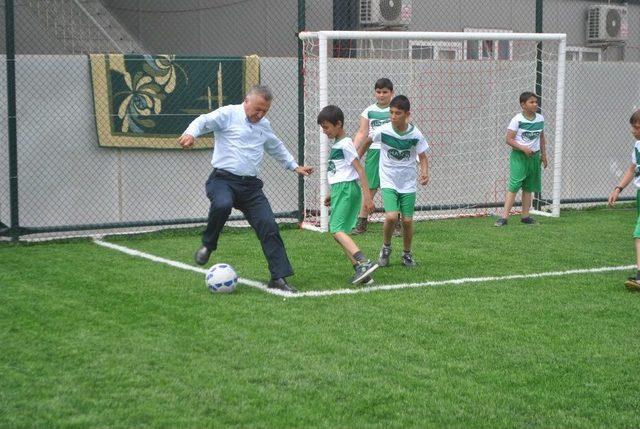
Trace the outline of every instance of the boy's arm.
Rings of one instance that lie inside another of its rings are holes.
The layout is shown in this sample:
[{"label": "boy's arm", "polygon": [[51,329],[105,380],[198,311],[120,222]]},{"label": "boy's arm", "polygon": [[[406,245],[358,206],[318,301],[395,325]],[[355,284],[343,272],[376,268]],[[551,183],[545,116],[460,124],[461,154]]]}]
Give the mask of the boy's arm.
[{"label": "boy's arm", "polygon": [[513,148],[522,152],[529,156],[533,153],[528,147],[519,144],[515,141],[515,137],[518,131],[510,130],[511,129],[507,130],[506,139],[506,143]]},{"label": "boy's arm", "polygon": [[367,136],[366,139],[362,145],[356,146],[357,150],[358,158],[362,158],[369,148],[373,140],[371,136]]},{"label": "boy's arm", "polygon": [[361,116],[359,119],[359,127],[353,141],[355,146],[357,150],[363,145],[365,144],[366,140],[369,135],[369,120]]},{"label": "boy's arm", "polygon": [[352,165],[358,174],[359,176],[361,188],[362,189],[363,205],[366,209],[368,213],[372,213],[375,207],[373,201],[369,188],[369,186],[365,171],[360,162],[356,157],[352,163]]},{"label": "boy's arm", "polygon": [[419,154],[418,155],[420,166],[420,176],[419,181],[421,185],[425,185],[427,184],[429,180],[428,163],[428,159],[426,155],[426,152],[423,152]]},{"label": "boy's arm", "polygon": [[618,198],[621,191],[633,180],[635,173],[636,165],[632,163],[629,167],[625,172],[623,176],[620,180],[618,184],[611,193],[608,199],[608,205],[613,206]]},{"label": "boy's arm", "polygon": [[546,169],[548,164],[546,152],[546,141],[544,131],[542,131],[540,135],[540,144],[541,158],[541,162],[544,168]]}]

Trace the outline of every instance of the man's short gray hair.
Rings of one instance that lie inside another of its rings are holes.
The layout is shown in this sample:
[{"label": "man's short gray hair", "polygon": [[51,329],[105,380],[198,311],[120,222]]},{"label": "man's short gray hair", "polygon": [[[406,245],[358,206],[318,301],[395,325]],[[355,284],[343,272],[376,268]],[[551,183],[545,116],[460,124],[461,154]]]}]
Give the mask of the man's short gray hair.
[{"label": "man's short gray hair", "polygon": [[272,92],[267,86],[263,85],[255,85],[250,88],[247,94],[247,96],[253,95],[257,95],[267,101],[272,101],[273,97],[273,93]]}]

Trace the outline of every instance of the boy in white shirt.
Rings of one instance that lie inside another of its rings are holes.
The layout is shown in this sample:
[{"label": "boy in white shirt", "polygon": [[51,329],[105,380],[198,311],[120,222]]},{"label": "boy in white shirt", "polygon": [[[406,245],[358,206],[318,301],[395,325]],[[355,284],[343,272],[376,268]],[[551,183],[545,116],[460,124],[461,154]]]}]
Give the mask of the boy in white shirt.
[{"label": "boy in white shirt", "polygon": [[353,284],[363,283],[368,284],[374,281],[370,276],[379,266],[369,261],[348,234],[354,228],[361,205],[361,200],[364,200],[362,205],[369,214],[374,208],[365,171],[360,163],[358,155],[352,140],[346,136],[343,128],[344,120],[344,115],[339,107],[331,105],[323,108],[318,115],[317,122],[329,139],[334,139],[329,158],[327,171],[328,181],[331,187],[330,195],[325,199],[324,204],[331,207],[329,226],[330,232],[341,247],[355,269],[355,273],[349,281]]},{"label": "boy in white shirt", "polygon": [[630,118],[631,130],[632,134],[636,140],[632,154],[631,163],[621,179],[610,195],[608,201],[610,206],[613,206],[618,198],[621,191],[633,180],[636,190],[637,212],[637,217],[636,224],[633,236],[635,240],[637,271],[635,277],[631,277],[625,282],[625,286],[631,291],[636,291],[640,292],[640,109],[632,114]]},{"label": "boy in white shirt", "polygon": [[[372,132],[390,120],[389,105],[394,93],[393,83],[387,78],[381,78],[376,81],[374,86],[376,103],[369,106],[361,113],[359,120],[359,128],[354,139],[355,148],[363,147]],[[364,165],[370,189],[371,196],[372,200],[380,186],[379,169],[380,146],[374,142],[366,152]],[[350,233],[355,235],[366,232],[367,228],[369,212],[362,205],[356,226]]]},{"label": "boy in white shirt", "polygon": [[[388,266],[391,253],[391,240],[394,228],[400,214],[402,215],[404,252],[401,259],[404,266],[412,267],[416,265],[411,252],[413,229],[413,218],[416,196],[416,179],[418,178],[421,185],[426,185],[429,179],[426,153],[429,148],[428,143],[419,129],[409,122],[410,112],[410,103],[407,97],[399,94],[390,101],[390,122],[376,129],[368,139],[366,144],[357,150],[359,154],[364,153],[372,142],[380,143],[380,184],[385,214],[383,230],[383,244],[380,254],[378,264],[382,267]],[[420,172],[419,179],[416,170],[416,155],[420,164]]]},{"label": "boy in white shirt", "polygon": [[511,209],[514,205],[517,192],[522,188],[522,210],[521,223],[532,224],[536,222],[529,215],[532,199],[532,192],[541,192],[541,163],[546,169],[547,163],[543,116],[537,112],[538,106],[537,96],[531,92],[523,92],[519,97],[522,113],[517,114],[509,123],[506,138],[506,143],[513,148],[510,154],[510,174],[502,217],[495,222],[494,227],[500,227],[505,226]]}]

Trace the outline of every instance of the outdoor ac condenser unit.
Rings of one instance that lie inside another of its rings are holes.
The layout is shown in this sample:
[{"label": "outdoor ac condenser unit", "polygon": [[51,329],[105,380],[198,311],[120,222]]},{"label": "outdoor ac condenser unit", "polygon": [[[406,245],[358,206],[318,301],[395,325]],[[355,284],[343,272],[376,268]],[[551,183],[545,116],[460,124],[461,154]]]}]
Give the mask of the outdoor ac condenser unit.
[{"label": "outdoor ac condenser unit", "polygon": [[360,26],[373,26],[390,27],[405,26],[410,23],[412,12],[412,7],[411,0],[360,0]]},{"label": "outdoor ac condenser unit", "polygon": [[628,28],[627,7],[618,5],[594,5],[589,7],[588,12],[586,32],[586,39],[588,44],[595,44],[599,45],[626,41],[628,34]]}]

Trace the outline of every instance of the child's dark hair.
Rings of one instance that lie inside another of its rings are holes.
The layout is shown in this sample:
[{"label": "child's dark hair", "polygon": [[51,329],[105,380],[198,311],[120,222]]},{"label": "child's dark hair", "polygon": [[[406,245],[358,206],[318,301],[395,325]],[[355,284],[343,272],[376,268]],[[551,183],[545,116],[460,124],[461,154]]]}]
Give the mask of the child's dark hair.
[{"label": "child's dark hair", "polygon": [[537,100],[537,97],[535,93],[528,91],[526,91],[521,94],[520,93],[519,100],[520,104],[524,103],[530,99],[530,98],[535,97]]},{"label": "child's dark hair", "polygon": [[390,79],[386,78],[379,78],[375,83],[374,89],[388,89],[393,92],[393,84]]},{"label": "child's dark hair", "polygon": [[410,102],[408,98],[406,96],[402,95],[398,95],[393,98],[390,103],[389,106],[407,112],[411,111],[410,110]]},{"label": "child's dark hair", "polygon": [[640,110],[637,110],[631,115],[630,120],[630,124],[633,125],[640,124]]},{"label": "child's dark hair", "polygon": [[319,113],[317,118],[317,122],[320,126],[324,122],[328,122],[333,125],[337,125],[339,121],[341,125],[344,126],[344,114],[341,109],[337,106],[333,105],[328,105],[323,108]]}]

